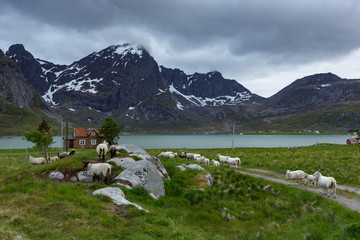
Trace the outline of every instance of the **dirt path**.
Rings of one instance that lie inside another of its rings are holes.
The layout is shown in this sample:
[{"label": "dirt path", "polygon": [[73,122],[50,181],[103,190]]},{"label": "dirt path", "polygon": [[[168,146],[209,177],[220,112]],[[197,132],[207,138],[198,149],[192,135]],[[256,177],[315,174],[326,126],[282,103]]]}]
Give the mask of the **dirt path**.
[{"label": "dirt path", "polygon": [[[299,189],[301,189],[309,191],[313,193],[321,195],[320,194],[320,190],[309,186],[291,182],[273,177],[265,176],[260,174],[252,173],[247,172],[239,170],[235,170],[238,172],[245,175],[249,175],[252,176],[279,183],[295,187]],[[355,199],[351,199],[337,194],[336,199],[330,198],[329,199],[333,200],[341,204],[347,208],[349,209],[360,213],[360,201],[359,201]],[[360,189],[358,188],[351,187],[342,185],[337,185],[337,189],[345,190],[356,193],[360,195]],[[260,173],[268,173],[276,175],[283,177],[284,176],[277,173],[269,171],[257,169],[250,169],[248,170],[256,171]]]}]

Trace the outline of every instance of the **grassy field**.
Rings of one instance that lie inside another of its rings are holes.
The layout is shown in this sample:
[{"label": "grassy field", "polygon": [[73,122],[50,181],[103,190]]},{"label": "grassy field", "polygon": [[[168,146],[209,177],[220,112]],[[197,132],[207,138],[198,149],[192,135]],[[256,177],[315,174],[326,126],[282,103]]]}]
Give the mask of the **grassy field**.
[{"label": "grassy field", "polygon": [[[113,204],[109,198],[90,195],[94,190],[105,187],[105,183],[94,183],[88,184],[51,181],[47,176],[53,169],[65,172],[78,171],[82,169],[81,160],[98,160],[94,150],[79,150],[77,155],[47,165],[31,167],[25,156],[25,150],[0,150],[0,239],[318,239],[357,239],[360,233],[360,214],[346,209],[337,203],[317,195],[286,186],[239,174],[231,169],[224,168],[204,167],[214,176],[214,184],[210,187],[204,185],[200,177],[205,173],[194,170],[181,171],[175,166],[190,161],[181,159],[162,159],[163,164],[169,173],[171,180],[165,182],[166,196],[158,200],[152,199],[143,188],[136,188],[131,190],[123,189],[127,199],[140,205],[151,212],[146,213],[133,207],[120,207]],[[235,149],[208,149],[190,150],[214,159],[217,153],[241,156],[243,167],[267,169],[282,173],[287,169],[301,168],[309,172],[320,170],[326,175],[335,175],[339,183],[346,183],[359,187],[358,164],[359,149],[353,146],[321,145],[323,146],[294,149],[275,148],[271,149],[249,148]],[[148,150],[150,154],[156,155],[163,150]],[[115,168],[115,174],[121,173],[121,168]],[[29,151],[31,155],[38,156],[35,151]]]}]

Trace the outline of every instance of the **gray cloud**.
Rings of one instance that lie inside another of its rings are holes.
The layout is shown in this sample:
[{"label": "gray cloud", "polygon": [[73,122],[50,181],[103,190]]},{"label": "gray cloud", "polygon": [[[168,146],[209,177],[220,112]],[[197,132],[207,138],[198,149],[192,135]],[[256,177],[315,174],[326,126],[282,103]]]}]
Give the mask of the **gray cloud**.
[{"label": "gray cloud", "polygon": [[[276,89],[277,74],[304,69],[310,64],[314,66],[318,63],[348,56],[353,52],[360,48],[360,31],[357,26],[360,21],[360,2],[355,0],[298,0],[294,1],[282,0],[229,0],[225,1],[217,0],[200,1],[194,0],[175,1],[151,0],[144,1],[132,0],[103,0],[99,1],[85,0],[36,0],[32,1],[22,0],[2,0],[0,12],[0,48],[7,49],[11,44],[20,42],[36,56],[61,63],[70,63],[94,51],[98,51],[112,44],[127,42],[144,45],[160,64],[171,67],[178,67],[188,73],[215,70],[219,70],[225,77],[237,79],[241,83],[259,80],[272,79],[271,88],[265,95],[272,94],[281,89]],[[330,64],[329,71],[336,70],[336,65]],[[287,79],[289,83],[296,79]],[[249,89],[256,93],[257,89]]]}]

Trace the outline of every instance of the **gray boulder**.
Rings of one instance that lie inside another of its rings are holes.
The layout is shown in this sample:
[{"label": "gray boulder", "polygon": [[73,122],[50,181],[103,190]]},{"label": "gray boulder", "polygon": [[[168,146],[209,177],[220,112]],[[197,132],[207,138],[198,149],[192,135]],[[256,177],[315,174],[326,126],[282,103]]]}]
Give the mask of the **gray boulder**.
[{"label": "gray boulder", "polygon": [[201,170],[201,171],[206,170],[199,165],[197,164],[190,164],[185,167],[192,169]]},{"label": "gray boulder", "polygon": [[147,160],[141,160],[137,161],[118,175],[114,180],[123,184],[128,185],[131,187],[142,186],[148,191],[151,196],[155,196],[157,198],[161,197],[165,195],[165,191],[164,184],[162,177],[159,173],[155,165]]},{"label": "gray boulder", "polygon": [[50,172],[49,178],[52,179],[60,180],[64,179],[64,174],[60,172],[52,172],[51,174]]},{"label": "gray boulder", "polygon": [[181,171],[185,171],[187,169],[182,165],[177,165],[179,166],[175,166],[178,167]]},{"label": "gray boulder", "polygon": [[146,210],[140,206],[125,199],[125,196],[123,192],[120,188],[114,187],[108,187],[100,189],[99,189],[93,192],[93,195],[102,195],[110,197],[115,204],[122,205],[132,205],[139,209],[139,210],[143,210],[147,212],[149,211],[147,210]]},{"label": "gray boulder", "polygon": [[81,171],[79,172],[78,172],[77,176],[80,182],[93,182],[93,173],[89,171]]},{"label": "gray boulder", "polygon": [[213,182],[213,178],[211,174],[209,173],[208,172],[205,176],[207,180],[207,184],[210,186],[211,186]]},{"label": "gray boulder", "polygon": [[124,169],[128,168],[129,166],[135,162],[135,160],[129,157],[124,157],[126,158],[113,158],[107,161],[108,162],[114,162],[116,166],[120,166]]},{"label": "gray boulder", "polygon": [[146,151],[135,145],[131,144],[123,144],[115,146],[118,149],[125,149],[130,155],[131,156],[135,156],[141,158],[141,159],[149,161],[153,163],[164,178],[164,179],[169,180],[170,180],[170,177],[166,170],[159,159],[156,157],[149,155]]},{"label": "gray boulder", "polygon": [[70,182],[77,182],[78,180],[79,179],[75,176],[73,176],[70,178]]}]

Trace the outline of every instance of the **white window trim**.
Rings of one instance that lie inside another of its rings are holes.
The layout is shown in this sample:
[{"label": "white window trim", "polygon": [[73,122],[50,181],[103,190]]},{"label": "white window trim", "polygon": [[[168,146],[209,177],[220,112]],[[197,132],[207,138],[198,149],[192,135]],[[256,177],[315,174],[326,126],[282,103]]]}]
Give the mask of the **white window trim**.
[{"label": "white window trim", "polygon": [[86,144],[86,140],[84,139],[80,139],[79,141],[79,145],[84,146]]},{"label": "white window trim", "polygon": [[91,139],[91,145],[96,145],[96,139]]},{"label": "white window trim", "polygon": [[93,136],[97,135],[96,134],[94,131],[90,134]]}]

